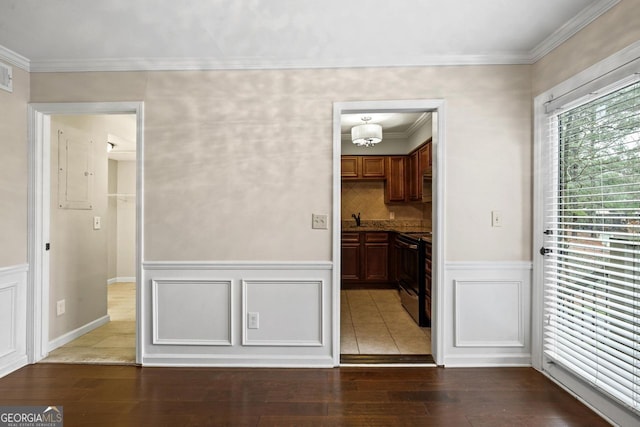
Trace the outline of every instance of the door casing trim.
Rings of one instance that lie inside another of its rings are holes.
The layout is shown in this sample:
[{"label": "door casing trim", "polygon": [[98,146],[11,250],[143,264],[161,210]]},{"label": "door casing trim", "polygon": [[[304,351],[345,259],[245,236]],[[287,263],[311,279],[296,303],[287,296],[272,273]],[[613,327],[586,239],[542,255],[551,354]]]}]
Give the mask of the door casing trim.
[{"label": "door casing trim", "polygon": [[63,114],[74,115],[107,114],[136,114],[136,122],[136,267],[136,362],[140,363],[141,357],[142,321],[142,302],[140,286],[141,268],[144,253],[143,240],[143,227],[144,199],[143,194],[144,136],[144,102],[88,102],[86,103],[32,103],[28,105],[28,174],[28,258],[29,270],[27,286],[27,354],[29,363],[35,363],[47,356],[48,349],[49,307],[49,271],[48,252],[44,250],[49,237],[50,193],[50,129],[51,115]]},{"label": "door casing trim", "polygon": [[335,102],[333,110],[333,132],[334,150],[333,163],[332,260],[334,266],[332,282],[333,312],[333,344],[332,342],[334,366],[340,366],[340,293],[341,215],[341,115],[353,113],[386,113],[433,112],[437,113],[433,136],[433,166],[434,200],[432,206],[433,255],[432,326],[432,352],[436,365],[444,365],[444,347],[443,343],[445,327],[444,322],[444,294],[441,290],[444,284],[445,242],[444,236],[445,222],[445,179],[446,104],[444,99],[416,99],[410,100],[365,101]]}]

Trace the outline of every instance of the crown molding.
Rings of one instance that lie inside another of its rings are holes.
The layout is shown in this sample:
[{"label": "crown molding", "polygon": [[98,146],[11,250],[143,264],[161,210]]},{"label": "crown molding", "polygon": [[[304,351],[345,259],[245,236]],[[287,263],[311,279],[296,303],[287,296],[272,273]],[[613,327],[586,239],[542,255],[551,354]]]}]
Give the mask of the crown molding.
[{"label": "crown molding", "polygon": [[558,29],[534,48],[530,51],[530,63],[535,63],[588,25],[620,2],[622,0],[599,0],[584,9]]},{"label": "crown molding", "polygon": [[229,60],[223,60],[212,58],[117,58],[95,59],[57,60],[35,60],[30,63],[31,72],[94,72],[125,71],[188,71],[211,70],[252,70],[275,69],[305,69],[391,67],[447,66],[468,65],[493,65],[526,64],[530,63],[528,54],[514,52],[508,53],[472,55],[438,55],[419,57],[410,59],[392,57],[371,59],[367,61],[359,61],[352,58],[319,60],[315,58],[296,60],[283,60],[271,58],[244,58]]},{"label": "crown molding", "polygon": [[28,72],[30,71],[30,61],[25,57],[1,45],[0,46],[0,60],[8,63],[24,70]]},{"label": "crown molding", "polygon": [[431,113],[424,112],[407,130],[406,132],[407,138],[414,134],[415,132],[428,122],[431,122],[432,118],[432,117]]}]

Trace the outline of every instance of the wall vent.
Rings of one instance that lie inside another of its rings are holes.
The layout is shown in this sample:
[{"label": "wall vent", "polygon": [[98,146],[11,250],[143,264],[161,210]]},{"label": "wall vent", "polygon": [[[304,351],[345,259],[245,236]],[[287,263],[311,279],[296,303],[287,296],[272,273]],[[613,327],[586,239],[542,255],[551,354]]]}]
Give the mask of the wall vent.
[{"label": "wall vent", "polygon": [[10,92],[14,91],[13,89],[12,67],[0,62],[0,89]]}]

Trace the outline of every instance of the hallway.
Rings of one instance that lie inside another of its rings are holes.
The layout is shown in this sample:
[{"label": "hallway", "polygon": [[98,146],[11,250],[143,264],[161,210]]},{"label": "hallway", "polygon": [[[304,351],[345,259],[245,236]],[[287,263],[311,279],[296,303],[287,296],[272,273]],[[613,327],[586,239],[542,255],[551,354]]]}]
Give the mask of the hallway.
[{"label": "hallway", "polygon": [[135,283],[116,283],[108,286],[108,313],[110,317],[110,322],[52,351],[41,363],[84,363],[107,364],[135,364],[135,308],[136,304]]}]

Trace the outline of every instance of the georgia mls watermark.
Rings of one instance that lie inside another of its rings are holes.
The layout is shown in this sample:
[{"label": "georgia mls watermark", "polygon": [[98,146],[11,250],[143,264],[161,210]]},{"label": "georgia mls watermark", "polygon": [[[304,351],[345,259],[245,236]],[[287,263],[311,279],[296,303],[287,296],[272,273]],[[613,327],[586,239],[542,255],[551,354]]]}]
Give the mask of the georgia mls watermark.
[{"label": "georgia mls watermark", "polygon": [[5,407],[0,407],[0,427],[63,427],[63,406],[25,406],[15,407],[7,406]]}]

